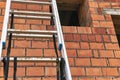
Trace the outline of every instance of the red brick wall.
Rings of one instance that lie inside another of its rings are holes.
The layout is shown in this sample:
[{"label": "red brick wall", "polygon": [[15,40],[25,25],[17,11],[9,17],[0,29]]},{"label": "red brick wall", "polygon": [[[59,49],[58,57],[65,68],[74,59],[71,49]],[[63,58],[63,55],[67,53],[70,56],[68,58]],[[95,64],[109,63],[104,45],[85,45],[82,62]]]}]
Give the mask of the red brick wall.
[{"label": "red brick wall", "polygon": [[[74,80],[120,80],[120,52],[117,39],[116,37],[114,28],[112,20],[110,15],[106,15],[102,14],[102,9],[105,8],[119,8],[119,6],[120,0],[87,0],[88,8],[88,12],[91,18],[91,21],[90,26],[62,26],[65,40],[65,43],[67,48],[67,52],[69,59],[70,66],[73,79]],[[15,38],[12,41],[12,47],[11,56],[24,56],[51,57],[55,56],[52,40],[48,40],[44,41],[40,39],[26,39],[22,38],[19,40]],[[25,63],[20,63],[19,61],[18,66],[18,70],[17,72],[18,80],[56,80],[55,75],[56,75],[55,71],[55,64],[53,63],[41,63],[37,62]],[[37,20],[32,20],[16,19],[15,22],[15,28],[24,29],[45,29],[52,29],[52,27],[48,25],[50,24],[49,21]],[[34,5],[19,4],[15,4],[11,6],[13,7],[11,8],[27,10],[32,10],[49,11],[49,7],[47,6],[41,6],[37,5],[37,7],[34,7]],[[5,4],[4,0],[0,0],[0,30],[2,26],[4,12]],[[3,69],[2,64],[1,62],[0,71],[0,80],[3,80]],[[12,62],[10,65],[10,70],[9,75],[12,76],[13,72],[12,68],[13,64]],[[4,49],[3,54],[3,55],[7,54],[5,53],[6,51]],[[10,80],[12,79],[11,77]]]}]

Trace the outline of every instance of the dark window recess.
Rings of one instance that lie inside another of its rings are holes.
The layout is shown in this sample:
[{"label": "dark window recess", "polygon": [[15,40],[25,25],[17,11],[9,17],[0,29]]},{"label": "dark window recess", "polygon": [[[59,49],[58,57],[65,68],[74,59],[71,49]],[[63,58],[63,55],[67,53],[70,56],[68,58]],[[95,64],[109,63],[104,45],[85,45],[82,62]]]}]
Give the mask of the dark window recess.
[{"label": "dark window recess", "polygon": [[112,15],[112,18],[115,29],[116,34],[118,41],[120,47],[120,15]]},{"label": "dark window recess", "polygon": [[120,47],[120,34],[116,34],[117,36],[118,42]]},{"label": "dark window recess", "polygon": [[78,12],[76,11],[71,11],[59,10],[59,14],[61,25],[66,26],[80,26],[78,16]]}]

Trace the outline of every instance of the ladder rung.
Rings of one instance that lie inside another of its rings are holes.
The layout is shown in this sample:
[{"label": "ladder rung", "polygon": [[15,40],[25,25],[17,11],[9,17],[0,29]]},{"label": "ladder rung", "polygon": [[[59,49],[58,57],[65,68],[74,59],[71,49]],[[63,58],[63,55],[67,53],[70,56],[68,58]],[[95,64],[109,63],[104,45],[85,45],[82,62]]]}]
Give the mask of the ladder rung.
[{"label": "ladder rung", "polygon": [[[26,19],[39,19],[50,20],[51,18],[52,17],[44,16],[34,16],[22,15],[14,15],[15,18],[19,18]],[[11,15],[10,16],[11,18]]]},{"label": "ladder rung", "polygon": [[12,0],[12,2],[18,2],[23,3],[36,4],[47,5],[51,5],[52,3],[51,2],[47,2],[43,1],[45,2],[41,1],[36,1],[24,0]]},{"label": "ladder rung", "polygon": [[[43,58],[31,57],[26,58],[20,57],[18,57],[17,60],[19,62],[56,62],[56,58]],[[14,57],[10,57],[10,60],[11,62],[14,61]],[[0,59],[3,60],[3,57]],[[61,60],[60,57],[59,60]]]},{"label": "ladder rung", "polygon": [[31,15],[36,15],[49,16],[53,16],[53,14],[48,12],[40,12],[28,11],[20,11],[14,10],[10,10],[10,13],[18,14]]},{"label": "ladder rung", "polygon": [[16,33],[12,34],[12,37],[25,38],[52,38],[54,36],[52,35],[45,35],[33,34],[14,34]]},{"label": "ladder rung", "polygon": [[8,33],[18,33],[23,34],[21,33],[28,34],[57,34],[57,31],[53,31],[43,30],[20,30],[12,29],[8,29]]}]

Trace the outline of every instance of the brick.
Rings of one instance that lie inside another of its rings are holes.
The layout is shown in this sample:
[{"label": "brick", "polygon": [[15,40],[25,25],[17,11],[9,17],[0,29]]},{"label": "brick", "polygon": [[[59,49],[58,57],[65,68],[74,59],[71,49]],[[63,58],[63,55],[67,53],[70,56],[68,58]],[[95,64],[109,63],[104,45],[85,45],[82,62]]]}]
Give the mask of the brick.
[{"label": "brick", "polygon": [[102,43],[90,43],[90,48],[93,49],[104,49],[104,44]]},{"label": "brick", "polygon": [[105,43],[106,50],[107,49],[119,49],[119,45],[116,43]]},{"label": "brick", "polygon": [[120,78],[118,77],[116,78],[112,79],[114,80],[120,80]]},{"label": "brick", "polygon": [[81,49],[89,49],[90,47],[88,42],[82,42],[80,43]]},{"label": "brick", "polygon": [[46,30],[46,26],[44,25],[31,25],[31,29],[34,30]]},{"label": "brick", "polygon": [[55,26],[48,25],[44,27],[46,27],[46,30],[55,30]]},{"label": "brick", "polygon": [[73,41],[73,35],[71,34],[64,34],[64,40],[67,41]]},{"label": "brick", "polygon": [[3,16],[0,16],[0,22],[3,22],[4,18]]},{"label": "brick", "polygon": [[111,4],[113,8],[119,8],[119,4],[117,3],[113,3]]},{"label": "brick", "polygon": [[48,45],[47,41],[32,41],[32,48],[48,48]]},{"label": "brick", "polygon": [[105,19],[108,21],[111,21],[112,19],[111,15],[105,15]]},{"label": "brick", "polygon": [[96,78],[96,80],[112,80],[112,78]]},{"label": "brick", "polygon": [[[53,42],[51,41],[49,41],[48,44],[48,48],[54,48]],[[57,44],[56,42],[57,46],[59,45]]]},{"label": "brick", "polygon": [[5,13],[5,9],[1,9],[1,14],[4,15]]},{"label": "brick", "polygon": [[42,51],[43,53],[42,49],[27,49],[27,51],[26,56],[33,57],[42,57],[43,55]]},{"label": "brick", "polygon": [[44,56],[47,57],[55,57],[56,55],[55,50],[53,49],[44,49]]},{"label": "brick", "polygon": [[101,68],[86,68],[86,75],[89,76],[102,76],[102,72]]},{"label": "brick", "polygon": [[78,42],[65,42],[66,48],[71,49],[76,49],[80,48],[80,46]]},{"label": "brick", "polygon": [[87,41],[88,43],[88,35],[81,35],[81,40],[83,41]]},{"label": "brick", "polygon": [[93,58],[91,59],[92,65],[93,66],[107,66],[107,60],[105,59],[97,59]]},{"label": "brick", "polygon": [[46,77],[48,78],[44,77],[43,76],[42,80],[56,80],[56,78]]},{"label": "brick", "polygon": [[50,25],[50,20],[43,20],[43,23],[41,24],[46,25]]},{"label": "brick", "polygon": [[40,78],[23,78],[23,80],[40,80]]},{"label": "brick", "polygon": [[42,9],[41,5],[31,4],[27,4],[27,10],[29,10],[40,11]]},{"label": "brick", "polygon": [[11,49],[11,56],[25,56],[25,49],[16,48],[12,48],[14,49]]},{"label": "brick", "polygon": [[96,40],[95,36],[93,35],[88,35],[88,38],[90,42],[95,42]]},{"label": "brick", "polygon": [[93,35],[94,34],[106,34],[107,32],[108,31],[104,28],[92,28]]},{"label": "brick", "polygon": [[114,57],[114,55],[113,50],[100,50],[99,53],[100,53],[100,57],[111,58],[109,57]]},{"label": "brick", "polygon": [[120,51],[114,51],[115,56],[116,58],[120,58]]},{"label": "brick", "polygon": [[88,58],[76,58],[76,62],[75,60],[76,64],[76,66],[90,66],[91,64],[90,63],[90,59]]},{"label": "brick", "polygon": [[98,58],[99,57],[99,53],[98,50],[93,50],[93,55],[96,59],[96,56]]},{"label": "brick", "polygon": [[109,59],[110,66],[120,66],[120,59]]},{"label": "brick", "polygon": [[74,41],[81,41],[81,37],[80,34],[73,34],[73,37]]},{"label": "brick", "polygon": [[25,24],[25,19],[14,19],[14,23],[17,24],[17,23],[20,24]]},{"label": "brick", "polygon": [[63,33],[77,33],[77,28],[74,26],[69,27],[67,26],[63,26]]},{"label": "brick", "polygon": [[89,6],[91,7],[98,8],[98,6],[97,2],[89,2]]},{"label": "brick", "polygon": [[104,3],[106,2],[102,3],[104,2],[100,3],[99,2],[99,7],[102,8],[110,8],[111,7],[109,2]]},{"label": "brick", "polygon": [[111,42],[118,42],[118,40],[116,36],[117,35],[111,35],[110,38]]},{"label": "brick", "polygon": [[103,40],[102,35],[95,35],[96,41],[97,42],[103,42]]},{"label": "brick", "polygon": [[116,34],[114,29],[108,28],[107,30],[107,34]]},{"label": "brick", "polygon": [[78,52],[78,57],[92,57],[92,51],[90,50],[80,50],[76,51]]},{"label": "brick", "polygon": [[4,76],[3,69],[4,71],[3,67],[0,67],[0,77],[3,77]]},{"label": "brick", "polygon": [[117,68],[102,68],[103,74],[105,76],[118,76],[118,73]]},{"label": "brick", "polygon": [[51,11],[50,10],[48,5],[43,5],[42,7],[42,11],[47,12]]},{"label": "brick", "polygon": [[81,78],[78,80],[95,80],[95,78]]},{"label": "brick", "polygon": [[68,58],[69,64],[70,66],[74,66],[75,65],[75,61],[74,58]]},{"label": "brick", "polygon": [[2,26],[3,26],[1,22],[0,24],[0,30],[2,30]]},{"label": "brick", "polygon": [[[25,68],[23,68],[17,67],[17,71],[16,75],[17,77],[21,77],[25,76]],[[13,70],[14,72],[13,68],[9,68],[9,76],[13,77]]]},{"label": "brick", "polygon": [[72,78],[72,80],[79,80],[77,79],[79,78],[76,77]]},{"label": "brick", "polygon": [[72,76],[84,76],[85,75],[85,71],[84,68],[81,68],[71,67],[71,72]]},{"label": "brick", "polygon": [[90,27],[77,27],[78,31],[78,33],[83,34],[91,34],[92,32]]},{"label": "brick", "polygon": [[104,42],[111,42],[110,37],[109,35],[103,35],[103,38]]},{"label": "brick", "polygon": [[72,49],[68,50],[67,48],[67,56],[70,57],[76,57],[77,56],[76,52],[77,51]]},{"label": "brick", "polygon": [[106,24],[106,22],[104,21],[100,21],[100,27],[107,27]]},{"label": "brick", "polygon": [[96,13],[97,13],[96,8],[90,7],[89,9],[89,13],[93,13],[91,14]]},{"label": "brick", "polygon": [[[15,78],[18,80],[22,80],[22,78]],[[8,80],[12,80],[14,79],[9,77]],[[1,80],[1,79],[0,78],[0,80]]]},{"label": "brick", "polygon": [[24,30],[29,30],[30,29],[30,25],[22,24],[15,24],[14,27],[15,29]]},{"label": "brick", "polygon": [[27,67],[26,72],[26,76],[32,76],[30,77],[35,76],[44,76],[44,68],[42,67]]},{"label": "brick", "polygon": [[92,14],[91,16],[92,20],[96,20],[94,21],[101,20],[99,21],[104,20],[105,20],[104,16],[102,15]]},{"label": "brick", "polygon": [[34,30],[46,30],[46,26],[44,25],[31,25],[31,29]]},{"label": "brick", "polygon": [[34,62],[19,62],[18,61],[17,66],[21,67],[25,66],[23,67],[34,66]]},{"label": "brick", "polygon": [[45,76],[56,76],[56,67],[46,67],[45,70]]},{"label": "brick", "polygon": [[113,22],[111,21],[107,21],[106,24],[107,27],[109,27],[113,28],[114,26]]},{"label": "brick", "polygon": [[95,27],[100,27],[100,22],[98,21],[92,21],[92,26]]},{"label": "brick", "polygon": [[27,47],[27,48],[30,47],[28,48],[32,47],[30,45],[30,41],[22,40],[15,40],[14,43],[14,47],[24,48]]},{"label": "brick", "polygon": [[1,0],[0,4],[0,8],[5,8],[5,4],[6,6],[5,2],[2,2]]},{"label": "brick", "polygon": [[42,24],[42,20],[38,20],[31,19],[27,20],[26,19],[26,24]]},{"label": "brick", "polygon": [[4,78],[0,78],[0,80],[4,80]]},{"label": "brick", "polygon": [[[11,8],[14,9],[20,9],[25,10],[26,8],[26,4],[18,3],[12,3]],[[21,6],[22,6],[22,7],[21,8]]]}]

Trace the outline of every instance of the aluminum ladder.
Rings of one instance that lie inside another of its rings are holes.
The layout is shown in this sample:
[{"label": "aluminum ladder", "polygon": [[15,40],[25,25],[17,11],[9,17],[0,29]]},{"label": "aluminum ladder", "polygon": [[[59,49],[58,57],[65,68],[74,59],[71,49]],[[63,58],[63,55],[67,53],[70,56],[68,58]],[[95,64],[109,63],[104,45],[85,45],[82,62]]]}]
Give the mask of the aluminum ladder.
[{"label": "aluminum ladder", "polygon": [[[63,36],[63,35],[60,22],[58,11],[56,0],[39,1],[31,0],[6,0],[6,6],[4,19],[2,33],[0,44],[0,58],[1,62],[4,58],[3,56],[2,58],[2,50],[5,48],[6,44],[6,39],[8,35],[8,33],[11,34],[12,32],[12,36],[16,37],[20,37],[37,38],[48,38],[52,37],[53,34],[57,35],[58,43],[58,47],[59,45],[58,49],[60,50],[62,56],[60,56],[64,59],[65,63],[65,79],[68,80],[72,80],[71,74],[69,66],[68,58],[67,55],[64,41]],[[8,29],[9,18],[13,17],[17,18],[36,19],[41,19],[50,20],[52,19],[51,16],[53,16],[53,21],[54,21],[56,28],[56,30],[55,31],[39,30],[20,30],[12,29]],[[12,10],[10,9],[12,1],[13,2],[22,3],[33,4],[48,5],[52,7],[52,13],[46,12],[40,12],[26,11],[22,11]],[[56,58],[36,58],[32,57],[34,58],[17,58],[17,61],[39,61],[56,62]],[[10,61],[13,61],[14,59],[13,57],[9,57]],[[29,16],[30,15],[40,15],[38,16]],[[9,14],[14,14],[14,16],[13,16]],[[25,16],[21,15],[19,14],[24,14]],[[27,14],[28,16],[26,16]]]}]

